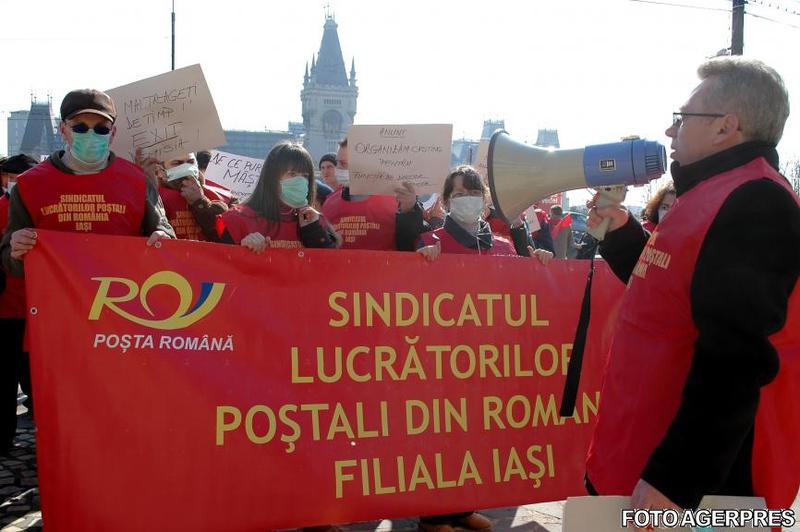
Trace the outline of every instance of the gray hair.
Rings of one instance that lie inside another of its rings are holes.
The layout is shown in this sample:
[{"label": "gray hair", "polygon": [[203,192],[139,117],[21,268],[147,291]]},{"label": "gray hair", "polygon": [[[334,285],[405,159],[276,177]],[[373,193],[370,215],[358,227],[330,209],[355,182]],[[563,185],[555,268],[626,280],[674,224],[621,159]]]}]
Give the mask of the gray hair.
[{"label": "gray hair", "polygon": [[777,145],[782,136],[785,123],[789,115],[789,102],[787,90],[780,75],[775,70],[759,60],[737,56],[723,56],[711,59],[700,65],[697,71],[700,80],[713,79],[705,103],[714,106],[723,106],[717,110],[737,115],[742,133],[746,139],[768,142]]}]

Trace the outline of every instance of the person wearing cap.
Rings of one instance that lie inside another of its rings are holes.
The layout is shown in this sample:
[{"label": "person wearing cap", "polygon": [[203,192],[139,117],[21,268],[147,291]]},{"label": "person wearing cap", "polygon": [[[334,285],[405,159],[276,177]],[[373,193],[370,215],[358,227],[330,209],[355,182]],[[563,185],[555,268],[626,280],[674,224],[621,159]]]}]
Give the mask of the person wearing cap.
[{"label": "person wearing cap", "polygon": [[[32,410],[32,396],[28,356],[24,351],[23,344],[25,317],[25,288],[23,279],[14,277],[6,279],[4,273],[0,271],[0,276],[6,282],[0,282],[0,286],[5,286],[0,292],[0,337],[4,352],[0,359],[0,454],[11,447],[16,432],[17,422],[17,392],[19,383],[27,397],[25,405],[28,409]],[[0,233],[4,232],[7,224],[9,205],[9,191],[15,187],[17,176],[37,165],[37,161],[27,155],[19,154],[3,160],[0,164],[0,174],[5,191],[0,198]]]},{"label": "person wearing cap", "polygon": [[115,133],[114,123],[117,113],[112,99],[100,90],[80,89],[68,93],[62,102],[60,130],[68,149],[56,152],[45,161],[20,176],[9,198],[9,221],[0,248],[3,265],[11,275],[23,276],[23,258],[36,244],[36,228],[61,231],[136,236],[148,236],[147,245],[153,245],[163,237],[174,238],[174,231],[168,222],[156,188],[146,178],[141,168],[113,154],[109,147]]}]

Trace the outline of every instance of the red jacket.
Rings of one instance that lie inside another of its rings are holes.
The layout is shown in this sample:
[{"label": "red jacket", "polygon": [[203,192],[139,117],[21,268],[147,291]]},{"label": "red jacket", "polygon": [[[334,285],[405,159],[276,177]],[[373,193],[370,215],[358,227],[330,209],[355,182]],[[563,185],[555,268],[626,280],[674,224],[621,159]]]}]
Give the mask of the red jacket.
[{"label": "red jacket", "polygon": [[168,221],[175,231],[176,238],[181,239],[202,241],[206,239],[187,202],[180,192],[169,187],[161,186],[158,191],[164,205]]},{"label": "red jacket", "polygon": [[297,217],[289,213],[283,214],[281,222],[271,223],[247,205],[236,205],[218,217],[217,232],[221,238],[226,231],[236,244],[240,244],[242,239],[249,234],[257,232],[271,239],[267,247],[276,248],[303,248]]},{"label": "red jacket", "polygon": [[379,195],[370,196],[362,201],[353,201],[343,198],[344,189],[338,189],[327,197],[322,208],[323,215],[333,227],[343,238],[342,249],[390,250],[396,250],[396,227],[397,201],[393,196]]},{"label": "red jacket", "polygon": [[423,233],[420,238],[423,245],[433,245],[438,241],[441,246],[441,252],[449,254],[469,254],[499,256],[517,256],[517,253],[512,242],[506,238],[492,233],[490,238],[484,238],[490,236],[487,234],[482,236],[480,240],[475,236],[476,247],[467,246],[460,242],[448,229],[453,227],[454,222],[446,223],[445,226],[430,232]]},{"label": "red jacket", "polygon": [[115,157],[109,166],[96,174],[82,175],[68,174],[57,169],[49,159],[20,175],[17,180],[20,197],[36,228],[75,232],[90,232],[102,234],[129,236],[141,236],[146,200],[146,177],[139,167],[119,157]]},{"label": "red jacket", "polygon": [[[722,206],[734,190],[748,182],[766,177],[788,189],[788,184],[762,157],[751,162],[703,181],[681,196],[666,219],[658,225],[644,249],[631,277],[622,307],[603,382],[602,403],[587,460],[587,477],[600,495],[630,495],[651,455],[664,437],[681,404],[684,386],[692,364],[698,331],[693,318],[690,296],[692,278],[700,251],[710,227]],[[761,388],[755,422],[751,462],[752,485],[755,495],[765,497],[770,508],[789,508],[800,487],[800,328],[800,291],[796,287],[790,296],[787,318],[783,329],[769,338],[781,361],[776,379]]]}]

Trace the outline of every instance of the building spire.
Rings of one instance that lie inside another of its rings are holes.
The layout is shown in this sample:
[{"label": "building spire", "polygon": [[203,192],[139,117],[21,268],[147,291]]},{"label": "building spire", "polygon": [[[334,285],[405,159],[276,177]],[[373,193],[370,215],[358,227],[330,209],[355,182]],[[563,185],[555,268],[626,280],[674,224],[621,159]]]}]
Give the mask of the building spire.
[{"label": "building spire", "polygon": [[354,86],[356,81],[356,73],[355,69],[354,56],[351,61],[350,78],[349,77],[350,86]]},{"label": "building spire", "polygon": [[312,76],[316,82],[322,85],[327,85],[349,87],[348,79],[340,44],[337,30],[338,26],[331,14],[326,14],[323,36],[317,58],[315,75]]}]

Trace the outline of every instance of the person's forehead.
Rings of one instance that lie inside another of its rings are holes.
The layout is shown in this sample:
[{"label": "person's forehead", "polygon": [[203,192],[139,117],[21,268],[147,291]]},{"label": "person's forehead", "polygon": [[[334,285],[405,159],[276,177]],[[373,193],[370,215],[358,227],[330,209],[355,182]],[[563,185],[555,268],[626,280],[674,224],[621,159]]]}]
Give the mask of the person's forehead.
[{"label": "person's forehead", "polygon": [[67,122],[70,124],[83,123],[91,127],[100,124],[104,124],[110,127],[112,122],[106,118],[97,114],[91,113],[81,113],[70,118]]},{"label": "person's forehead", "polygon": [[462,175],[456,175],[453,179],[453,190],[463,191],[467,189],[464,186],[464,180]]},{"label": "person's forehead", "polygon": [[170,166],[177,166],[189,162],[193,162],[196,160],[193,154],[189,154],[185,155],[176,156],[166,161],[165,165],[166,164]]},{"label": "person's forehead", "polygon": [[333,162],[326,160],[327,161],[323,161],[321,165],[323,167],[331,167],[335,166]]},{"label": "person's forehead", "polygon": [[709,89],[709,86],[712,81],[711,77],[704,80],[693,90],[683,106],[681,106],[681,111],[686,111],[690,109],[699,108],[703,102],[705,96]]}]

